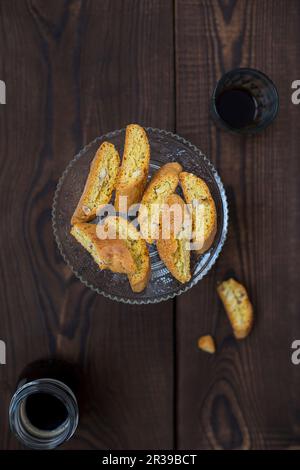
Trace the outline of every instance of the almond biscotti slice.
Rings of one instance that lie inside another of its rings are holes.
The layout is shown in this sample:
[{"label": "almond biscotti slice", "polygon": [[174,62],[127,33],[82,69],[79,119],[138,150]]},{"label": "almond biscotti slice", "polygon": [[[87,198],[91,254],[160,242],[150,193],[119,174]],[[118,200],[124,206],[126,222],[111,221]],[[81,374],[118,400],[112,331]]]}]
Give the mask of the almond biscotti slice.
[{"label": "almond biscotti slice", "polygon": [[122,203],[120,197],[127,197],[127,210],[133,205],[140,202],[147,182],[150,158],[150,147],[146,131],[140,126],[136,124],[131,124],[126,127],[126,132],[124,150],[122,162],[116,188],[115,206],[117,211],[123,212]]},{"label": "almond biscotti slice", "polygon": [[103,205],[108,204],[110,200],[116,184],[120,163],[120,157],[114,145],[108,142],[103,142],[97,151],[93,160],[90,166],[90,171],[82,194],[71,220],[71,224],[90,221],[96,217],[97,209]]},{"label": "almond biscotti slice", "polygon": [[140,234],[132,223],[128,222],[128,220],[122,217],[116,216],[109,216],[103,221],[103,226],[99,225],[98,228],[103,231],[109,236],[120,238],[124,240],[133,258],[136,268],[132,273],[128,274],[128,278],[132,289],[135,292],[140,292],[146,288],[151,274],[151,267],[148,249],[145,240],[143,240]]},{"label": "almond biscotti slice", "polygon": [[166,203],[167,198],[175,191],[179,181],[179,175],[182,170],[182,166],[176,162],[168,163],[162,166],[155,174],[146,189],[142,199],[138,218],[142,235],[148,243],[151,243],[159,237],[159,225],[160,211],[164,203]]},{"label": "almond biscotti slice", "polygon": [[182,172],[179,176],[180,181],[186,202],[192,205],[193,229],[194,235],[193,242],[196,253],[201,254],[208,250],[211,246],[215,237],[217,229],[217,214],[215,204],[207,185],[202,179],[191,173],[186,172]]},{"label": "almond biscotti slice", "polygon": [[247,292],[244,286],[231,278],[223,282],[218,286],[217,291],[222,301],[233,329],[234,334],[237,339],[245,338],[251,331],[253,323],[253,308],[248,296]]},{"label": "almond biscotti slice", "polygon": [[[171,216],[170,232],[167,237],[166,232],[161,228],[159,232],[160,236],[156,243],[158,252],[161,259],[171,273],[179,282],[184,283],[188,282],[191,278],[190,265],[190,234],[186,232],[186,228],[184,225],[185,218],[183,215],[181,228],[179,231],[175,226],[174,221]],[[184,202],[179,195],[175,194],[168,197],[166,202],[168,206],[172,207],[172,205],[177,204],[181,207],[182,213],[186,212],[186,207]]]},{"label": "almond biscotti slice", "polygon": [[168,238],[168,235],[174,236],[175,238],[191,240],[192,232],[192,218],[189,210],[187,205],[181,197],[177,194],[173,192],[166,200],[162,210],[160,214],[160,223],[159,238]]},{"label": "almond biscotti slice", "polygon": [[137,267],[130,251],[125,241],[121,239],[107,239],[103,240],[98,238],[96,230],[97,224],[79,223],[73,225],[70,232],[74,237],[92,256],[94,260],[98,265],[100,269],[108,269],[116,273],[126,273],[126,274],[135,272]]}]

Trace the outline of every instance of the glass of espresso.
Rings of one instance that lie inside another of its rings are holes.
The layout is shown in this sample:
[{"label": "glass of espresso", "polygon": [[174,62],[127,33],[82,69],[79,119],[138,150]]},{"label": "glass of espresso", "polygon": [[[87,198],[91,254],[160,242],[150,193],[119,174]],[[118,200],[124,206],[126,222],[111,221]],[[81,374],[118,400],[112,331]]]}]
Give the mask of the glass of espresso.
[{"label": "glass of espresso", "polygon": [[35,362],[26,367],[20,376],[16,391],[11,400],[9,411],[9,418],[11,430],[24,445],[33,449],[51,449],[56,447],[71,438],[77,428],[79,413],[76,395],[78,394],[78,379],[77,374],[73,366],[60,360],[46,360]]},{"label": "glass of espresso", "polygon": [[278,93],[274,84],[267,76],[258,70],[247,68],[238,68],[230,71],[223,75],[217,84],[212,95],[211,108],[212,115],[217,124],[229,131],[241,134],[255,134],[265,129],[276,117],[278,110],[279,102]]}]

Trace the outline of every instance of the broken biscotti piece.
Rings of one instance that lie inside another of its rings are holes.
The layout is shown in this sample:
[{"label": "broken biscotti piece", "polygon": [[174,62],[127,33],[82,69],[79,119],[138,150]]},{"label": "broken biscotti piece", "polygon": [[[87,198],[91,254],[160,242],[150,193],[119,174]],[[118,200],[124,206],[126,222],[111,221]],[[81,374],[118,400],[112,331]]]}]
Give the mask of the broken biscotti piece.
[{"label": "broken biscotti piece", "polygon": [[121,197],[127,197],[127,212],[131,206],[140,202],[147,182],[150,158],[150,147],[147,135],[144,129],[140,126],[136,124],[131,124],[126,127],[126,132],[124,149],[122,162],[116,188],[115,206],[117,211],[123,212]]},{"label": "broken biscotti piece", "polygon": [[183,172],[179,176],[180,181],[186,202],[192,205],[193,231],[194,233],[193,241],[195,250],[198,254],[202,254],[210,248],[215,238],[217,227],[217,214],[215,204],[208,187],[206,183],[200,178],[191,173]]},{"label": "broken biscotti piece", "polygon": [[215,353],[216,349],[214,340],[211,335],[204,335],[206,336],[201,336],[198,340],[198,348],[204,351],[212,354]]},{"label": "broken biscotti piece", "polygon": [[147,286],[151,272],[150,260],[147,246],[145,240],[143,240],[140,234],[134,226],[126,218],[115,216],[109,216],[104,220],[103,224],[99,225],[99,229],[104,230],[108,235],[123,239],[131,254],[136,267],[134,271],[128,274],[128,278],[132,289],[135,292],[141,292]]},{"label": "broken biscotti piece", "polygon": [[222,301],[233,329],[234,334],[237,339],[245,338],[251,331],[253,323],[253,309],[244,286],[231,278],[219,285],[217,289],[219,295]]},{"label": "broken biscotti piece", "polygon": [[97,224],[79,223],[71,227],[71,233],[74,237],[92,256],[94,260],[98,265],[100,269],[108,269],[116,273],[126,273],[126,274],[135,272],[137,267],[132,255],[125,241],[121,239],[99,239],[97,235]]},{"label": "broken biscotti piece", "polygon": [[[160,236],[156,244],[159,256],[173,276],[181,283],[185,283],[189,281],[191,277],[190,266],[190,232],[186,230],[183,224],[186,219],[183,216],[181,229],[175,228],[175,221],[171,219],[170,226],[171,230],[167,238],[162,229],[159,232]],[[179,195],[173,194],[167,198],[167,205],[171,207],[176,204],[181,208],[182,214],[187,210],[185,203]]]},{"label": "broken biscotti piece", "polygon": [[90,166],[90,171],[82,194],[71,220],[71,224],[83,222],[87,222],[95,218],[97,214],[97,209],[104,205],[109,203],[116,184],[120,162],[119,154],[114,145],[108,142],[103,142],[97,151],[93,160]]},{"label": "broken biscotti piece", "polygon": [[159,227],[160,209],[170,195],[175,191],[179,181],[179,174],[182,170],[181,164],[174,162],[172,163],[168,163],[162,166],[154,175],[146,189],[142,199],[139,214],[139,220],[141,233],[148,243],[151,243],[159,237]]}]

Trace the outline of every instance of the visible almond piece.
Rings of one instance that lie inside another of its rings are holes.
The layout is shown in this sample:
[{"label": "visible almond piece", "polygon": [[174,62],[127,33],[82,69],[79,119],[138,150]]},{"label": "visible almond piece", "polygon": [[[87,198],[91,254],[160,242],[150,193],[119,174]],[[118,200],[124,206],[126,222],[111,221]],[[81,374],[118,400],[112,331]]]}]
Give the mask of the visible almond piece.
[{"label": "visible almond piece", "polygon": [[99,181],[102,182],[103,182],[103,181],[107,175],[107,171],[106,168],[102,168],[99,174]]},{"label": "visible almond piece", "polygon": [[91,213],[91,209],[87,206],[83,205],[82,208],[82,212],[83,210],[84,214],[89,215]]},{"label": "visible almond piece", "polygon": [[141,169],[136,169],[138,170],[133,171],[132,176],[134,178],[136,178],[142,175],[142,173]]},{"label": "visible almond piece", "polygon": [[215,353],[216,349],[214,340],[212,336],[210,335],[203,335],[205,336],[201,336],[198,340],[198,348],[202,350],[211,354]]}]

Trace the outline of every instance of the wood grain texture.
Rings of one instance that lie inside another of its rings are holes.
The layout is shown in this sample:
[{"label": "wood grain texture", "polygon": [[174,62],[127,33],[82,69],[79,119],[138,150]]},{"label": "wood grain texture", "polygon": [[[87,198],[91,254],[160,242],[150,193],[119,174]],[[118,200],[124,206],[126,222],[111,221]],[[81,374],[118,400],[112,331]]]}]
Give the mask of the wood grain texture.
[{"label": "wood grain texture", "polygon": [[[7,105],[0,105],[0,203],[2,222],[0,226],[0,338],[7,342],[7,366],[0,366],[0,449],[22,448],[8,430],[7,409],[19,374],[25,365],[39,358],[52,356],[68,359],[82,368],[85,402],[77,434],[63,448],[70,449],[249,448],[288,448],[300,446],[300,372],[290,361],[290,344],[300,333],[299,300],[298,238],[300,223],[299,190],[299,108],[291,103],[291,82],[300,78],[300,2],[296,0],[71,0],[0,0],[0,78],[7,84]],[[76,280],[58,253],[51,229],[51,206],[57,181],[68,162],[78,150],[98,135],[124,126],[130,122],[174,130],[200,147],[214,162],[225,184],[230,208],[229,238],[216,265],[201,283],[175,301],[146,307],[131,307],[111,302],[91,292]],[[247,138],[230,135],[216,128],[209,116],[209,100],[215,83],[225,71],[238,66],[256,67],[267,73],[276,83],[280,96],[280,111],[275,123],[261,135]],[[232,274],[247,286],[256,314],[254,332],[246,340],[237,343],[216,293],[217,282]],[[197,349],[197,338],[206,332],[215,335],[218,351],[212,357]]]},{"label": "wood grain texture", "polygon": [[[284,448],[300,442],[299,414],[300,400],[298,393],[300,373],[290,360],[290,344],[300,333],[299,303],[299,249],[297,241],[300,227],[299,184],[299,109],[291,103],[291,82],[300,76],[300,33],[299,29],[300,3],[296,0],[209,1],[177,0],[175,12],[176,34],[176,131],[197,145],[213,160],[225,184],[229,201],[230,227],[227,242],[216,266],[200,284],[177,300],[176,324],[177,336],[177,443],[179,448],[217,449]],[[260,136],[246,138],[228,134],[216,128],[209,118],[209,100],[215,84],[224,72],[240,65],[261,69],[274,80],[280,94],[280,111],[275,123]],[[246,284],[255,309],[255,324],[253,332],[245,341],[238,342],[233,337],[229,323],[216,295],[217,282],[231,275]],[[197,350],[197,337],[209,333],[215,335],[218,351],[213,357]]]},{"label": "wood grain texture", "polygon": [[169,448],[173,446],[173,302],[149,307],[131,307],[111,302],[91,292],[77,281],[63,261],[55,245],[51,225],[51,206],[57,181],[68,162],[79,149],[97,136],[133,122],[169,129],[174,129],[174,85],[173,40],[173,6],[171,1],[67,1],[0,1],[0,77],[7,82],[7,104],[0,107],[0,144],[1,166],[0,182],[1,204],[1,285],[0,294],[1,316],[0,337],[7,342],[7,365],[0,368],[1,403],[0,410],[0,449],[19,449],[19,445],[8,429],[7,409],[19,374],[25,365],[41,357],[58,356],[74,362],[82,367],[86,401],[76,437],[62,447],[68,449]]}]

